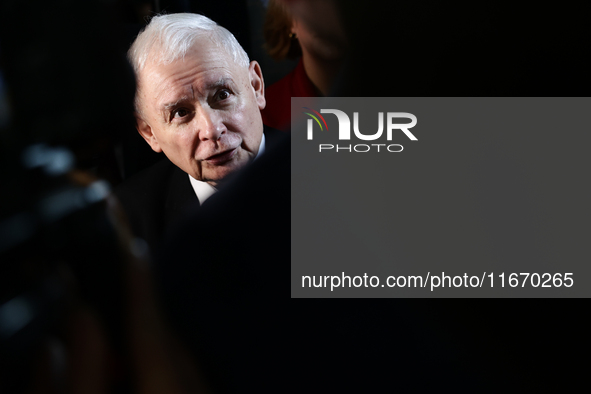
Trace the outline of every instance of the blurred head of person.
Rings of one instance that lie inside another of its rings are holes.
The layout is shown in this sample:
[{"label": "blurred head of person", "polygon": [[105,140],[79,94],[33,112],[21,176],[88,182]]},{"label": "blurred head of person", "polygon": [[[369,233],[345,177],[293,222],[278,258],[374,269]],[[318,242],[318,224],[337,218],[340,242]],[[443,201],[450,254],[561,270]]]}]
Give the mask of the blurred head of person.
[{"label": "blurred head of person", "polygon": [[270,0],[268,4],[264,22],[263,33],[265,41],[265,48],[270,56],[276,61],[280,61],[286,58],[291,59],[295,59],[303,55],[296,35],[292,32],[293,22],[292,17],[286,4],[280,0]]},{"label": "blurred head of person", "polygon": [[185,13],[155,16],[144,30],[139,34],[128,53],[136,75],[137,83],[135,110],[138,131],[155,152],[164,152],[170,161],[194,178],[215,185],[228,174],[243,166],[257,155],[263,132],[260,110],[265,107],[264,82],[260,66],[256,61],[250,62],[246,53],[231,33],[205,16]]},{"label": "blurred head of person", "polygon": [[281,60],[285,58],[295,58],[302,55],[314,56],[329,61],[341,60],[346,53],[348,45],[337,4],[332,0],[318,0],[314,1],[306,0],[269,0],[264,27],[264,34],[267,51],[276,60]]},{"label": "blurred head of person", "polygon": [[307,75],[319,91],[323,94],[327,93],[334,77],[348,52],[348,42],[340,13],[339,5],[333,0],[269,0],[264,27],[265,46],[270,56],[279,61],[288,58],[293,59],[301,56]]}]

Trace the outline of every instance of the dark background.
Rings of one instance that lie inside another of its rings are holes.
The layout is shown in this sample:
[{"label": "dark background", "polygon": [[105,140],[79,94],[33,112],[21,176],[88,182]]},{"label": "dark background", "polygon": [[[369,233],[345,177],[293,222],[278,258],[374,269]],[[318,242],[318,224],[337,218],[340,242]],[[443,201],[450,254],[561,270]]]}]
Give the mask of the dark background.
[{"label": "dark background", "polygon": [[[589,352],[586,317],[587,300],[284,300],[279,308],[274,301],[287,296],[287,267],[285,278],[269,277],[269,283],[285,280],[285,292],[270,290],[256,321],[238,319],[240,330],[257,332],[260,323],[279,320],[283,326],[259,340],[269,356],[245,366],[256,380],[277,380],[277,388],[313,391],[423,390],[458,391],[555,391],[587,386],[582,369]],[[255,5],[251,2],[174,2],[144,3],[140,1],[81,1],[31,2],[3,1],[0,7],[0,56],[4,93],[10,106],[8,122],[5,115],[1,137],[3,179],[2,217],[24,209],[43,185],[29,184],[17,165],[23,146],[40,141],[69,147],[75,152],[77,165],[115,183],[154,160],[135,132],[130,115],[134,82],[122,56],[147,15],[154,11],[201,11],[232,30],[254,59],[257,48],[254,37],[244,33],[245,15]],[[340,3],[351,46],[351,55],[334,91],[334,96],[588,96],[589,84],[587,14],[574,2],[521,6],[500,2],[454,5],[437,2],[348,2]],[[124,160],[117,160],[116,145],[129,151]]]}]

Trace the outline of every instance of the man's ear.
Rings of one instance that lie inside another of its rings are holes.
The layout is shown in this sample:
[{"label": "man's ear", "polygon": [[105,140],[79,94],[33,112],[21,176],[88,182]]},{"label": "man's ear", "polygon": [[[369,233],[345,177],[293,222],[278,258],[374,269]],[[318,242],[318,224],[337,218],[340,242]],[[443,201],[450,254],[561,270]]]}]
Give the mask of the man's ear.
[{"label": "man's ear", "polygon": [[260,66],[257,61],[252,61],[249,66],[249,70],[251,85],[254,89],[257,103],[260,110],[264,109],[266,105],[266,102],[264,94],[264,81],[262,73]]},{"label": "man's ear", "polygon": [[136,116],[136,128],[141,136],[142,136],[155,152],[163,152],[158,142],[151,129],[150,125],[137,115]]}]

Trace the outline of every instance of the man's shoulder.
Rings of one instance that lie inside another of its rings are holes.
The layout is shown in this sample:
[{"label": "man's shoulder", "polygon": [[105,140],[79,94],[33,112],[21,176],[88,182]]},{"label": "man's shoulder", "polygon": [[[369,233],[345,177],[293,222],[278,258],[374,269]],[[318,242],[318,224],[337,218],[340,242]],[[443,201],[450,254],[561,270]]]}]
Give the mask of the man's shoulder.
[{"label": "man's shoulder", "polygon": [[124,181],[115,189],[114,193],[130,216],[161,216],[181,205],[191,201],[195,198],[195,193],[190,183],[188,175],[174,164],[167,157],[162,160],[130,177]]},{"label": "man's shoulder", "polygon": [[127,179],[115,189],[115,194],[125,212],[134,233],[148,242],[151,248],[155,247],[170,224],[176,220],[179,215],[188,205],[197,200],[194,191],[191,186],[188,175],[167,159],[164,159],[145,169]]},{"label": "man's shoulder", "polygon": [[122,182],[119,186],[115,188],[115,194],[121,198],[131,197],[136,198],[144,196],[152,196],[162,194],[157,192],[163,191],[163,187],[170,182],[171,177],[175,174],[182,171],[166,158],[163,159],[149,167],[133,175]]}]

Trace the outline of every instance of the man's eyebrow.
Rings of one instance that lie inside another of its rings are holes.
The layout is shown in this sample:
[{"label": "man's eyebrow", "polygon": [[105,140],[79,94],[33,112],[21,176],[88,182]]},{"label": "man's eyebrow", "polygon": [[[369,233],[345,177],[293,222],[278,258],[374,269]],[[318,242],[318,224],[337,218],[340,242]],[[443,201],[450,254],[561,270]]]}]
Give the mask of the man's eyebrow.
[{"label": "man's eyebrow", "polygon": [[176,101],[163,104],[162,107],[163,109],[167,110],[178,105],[180,103],[184,101],[188,101],[192,98],[189,96],[183,96],[176,100]]},{"label": "man's eyebrow", "polygon": [[193,86],[190,86],[191,94],[189,95],[187,94],[180,97],[174,101],[162,104],[161,108],[164,110],[168,110],[176,106],[181,102],[193,100],[195,96],[195,92],[194,91]]},{"label": "man's eyebrow", "polygon": [[[232,78],[228,77],[222,77],[215,81],[211,82],[206,85],[206,89],[211,90],[231,85],[234,82]],[[193,86],[191,86],[191,90],[192,96],[186,95],[179,98],[173,102],[166,103],[161,106],[165,111],[176,106],[181,102],[193,100],[195,96]]]},{"label": "man's eyebrow", "polygon": [[233,83],[233,82],[232,78],[228,77],[221,77],[216,81],[209,83],[207,86],[208,89],[212,89],[227,86]]}]

